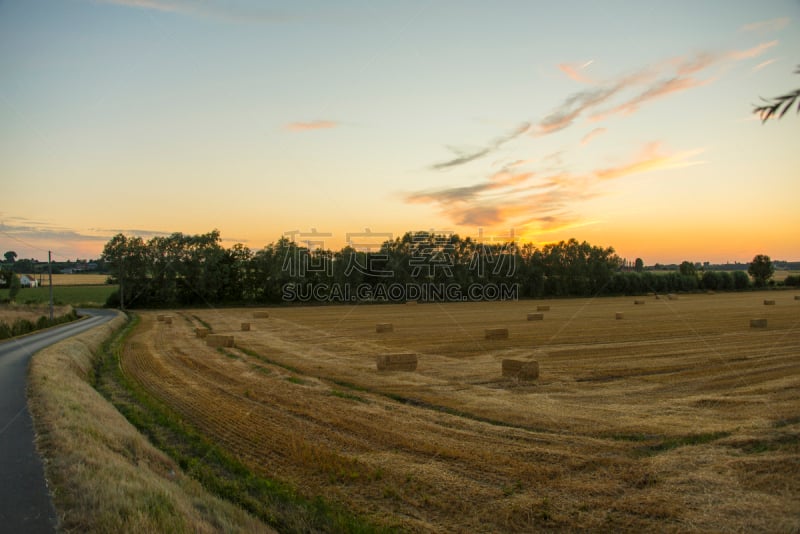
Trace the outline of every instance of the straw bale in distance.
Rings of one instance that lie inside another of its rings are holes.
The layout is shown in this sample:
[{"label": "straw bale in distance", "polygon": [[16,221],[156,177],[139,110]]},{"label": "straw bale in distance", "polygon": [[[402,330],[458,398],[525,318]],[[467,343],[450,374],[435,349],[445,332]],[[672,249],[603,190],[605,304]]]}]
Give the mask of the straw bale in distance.
[{"label": "straw bale in distance", "polygon": [[643,300],[634,300],[634,305],[644,305],[645,303],[645,301]]},{"label": "straw bale in distance", "polygon": [[256,318],[269,318],[269,312],[265,311],[257,311],[253,313],[253,317]]},{"label": "straw bale in distance", "polygon": [[490,329],[485,329],[485,339],[491,340],[494,339],[508,339],[509,333],[507,328],[494,328]]},{"label": "straw bale in distance", "polygon": [[542,313],[528,313],[527,316],[527,320],[530,321],[539,320],[543,320],[544,318],[544,314]]},{"label": "straw bale in distance", "polygon": [[775,300],[769,299],[765,299],[763,302],[764,305],[775,305]]},{"label": "straw bale in distance", "polygon": [[208,328],[197,327],[199,328],[195,328],[195,331],[196,337],[201,338],[205,338],[210,334],[211,330]]},{"label": "straw bale in distance", "polygon": [[548,305],[538,305],[537,307],[537,311],[541,312],[546,311],[550,311],[550,306]]},{"label": "straw bale in distance", "polygon": [[241,331],[250,331],[250,323],[248,322],[242,322],[241,325]]},{"label": "straw bale in distance", "polygon": [[516,378],[522,380],[534,380],[538,378],[539,374],[539,366],[538,361],[531,360],[529,361],[509,359],[502,359],[502,375],[505,377]]},{"label": "straw bale in distance", "polygon": [[376,357],[376,365],[378,371],[415,371],[417,367],[418,359],[417,355],[412,353],[399,353],[395,354],[384,354]]},{"label": "straw bale in distance", "polygon": [[166,316],[163,316],[163,322],[168,325],[171,325],[172,323],[172,316],[168,315],[164,315]]},{"label": "straw bale in distance", "polygon": [[162,322],[164,321],[166,316],[162,314],[158,314],[156,318],[157,318],[157,321]]},{"label": "straw bale in distance", "polygon": [[750,327],[753,328],[766,328],[767,326],[767,319],[763,318],[758,318],[760,319],[751,319],[750,322]]},{"label": "straw bale in distance", "polygon": [[378,333],[393,332],[393,324],[391,323],[379,323],[377,324],[376,325],[376,332]]},{"label": "straw bale in distance", "polygon": [[219,348],[220,347],[234,347],[234,335],[209,334],[206,338],[206,342],[209,347]]},{"label": "straw bale in distance", "polygon": [[678,296],[674,294],[671,293],[667,295],[667,296],[669,300],[677,300],[678,298]]},{"label": "straw bale in distance", "polygon": [[620,320],[624,318],[624,313],[622,312],[616,312],[615,314],[615,318],[616,320]]},{"label": "straw bale in distance", "polygon": [[794,298],[794,300],[800,300],[800,295],[795,295]]}]

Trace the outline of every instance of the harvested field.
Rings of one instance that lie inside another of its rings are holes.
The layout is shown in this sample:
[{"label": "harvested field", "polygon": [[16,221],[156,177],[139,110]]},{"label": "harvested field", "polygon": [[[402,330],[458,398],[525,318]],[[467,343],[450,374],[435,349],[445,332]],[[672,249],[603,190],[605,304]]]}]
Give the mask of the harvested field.
[{"label": "harvested field", "polygon": [[[27,304],[6,304],[0,305],[0,322],[4,322],[9,325],[13,324],[18,319],[25,319],[35,323],[40,317],[44,316],[49,317],[49,306],[45,305]],[[57,317],[67,314],[72,310],[71,306],[54,306],[54,316]]]},{"label": "harvested field", "polygon": [[[765,306],[751,294],[701,294],[632,307],[628,298],[558,300],[546,320],[532,328],[525,318],[531,302],[347,306],[277,308],[257,331],[239,332],[251,309],[179,311],[171,328],[146,312],[123,353],[123,368],[153,394],[257,472],[294,484],[302,494],[340,503],[377,523],[425,532],[570,530],[747,531],[800,530],[800,326],[796,306]],[[220,334],[236,335],[235,359],[210,348],[193,334],[201,319]],[[501,377],[502,360],[526,360],[535,348],[540,373],[536,381],[517,381]],[[384,373],[376,370],[376,354],[417,353],[420,357],[415,373]],[[376,320],[394,324],[396,332],[389,336],[374,332]],[[483,339],[489,328],[507,328],[508,339]],[[750,329],[747,322],[754,317],[769,319],[769,329]],[[625,321],[608,320],[626,304]]]}]

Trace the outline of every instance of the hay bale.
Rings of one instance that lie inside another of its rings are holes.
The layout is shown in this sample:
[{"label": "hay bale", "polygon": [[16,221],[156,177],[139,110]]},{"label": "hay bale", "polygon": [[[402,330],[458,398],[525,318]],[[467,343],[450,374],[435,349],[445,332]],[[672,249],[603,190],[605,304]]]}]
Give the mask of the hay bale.
[{"label": "hay bale", "polygon": [[508,339],[509,333],[507,328],[494,328],[490,329],[485,329],[485,339],[489,340],[502,339]]},{"label": "hay bale", "polygon": [[168,315],[163,317],[163,322],[168,325],[171,325],[173,317]]},{"label": "hay bale", "polygon": [[794,300],[799,301],[800,301],[800,295],[795,295],[794,298]]},{"label": "hay bale", "polygon": [[532,360],[524,360],[502,359],[502,376],[522,380],[534,380],[538,378],[539,374],[539,366],[538,361]]},{"label": "hay bale", "polygon": [[252,314],[254,318],[269,318],[269,312],[265,311],[256,311]]},{"label": "hay bale", "polygon": [[205,337],[207,346],[215,348],[224,347],[234,347],[234,335],[210,334]]},{"label": "hay bale", "polygon": [[634,300],[634,305],[644,305],[645,303],[645,301],[643,300]]},{"label": "hay bale", "polygon": [[241,331],[250,331],[250,323],[248,322],[242,322],[241,325]]},{"label": "hay bale", "polygon": [[412,353],[400,353],[396,354],[384,354],[376,357],[376,365],[378,371],[415,371],[417,367],[418,359],[417,355]]},{"label": "hay bale", "polygon": [[206,338],[211,332],[212,331],[208,328],[203,328],[199,327],[194,329],[196,330],[195,331],[196,337],[201,338]]},{"label": "hay bale", "polygon": [[377,333],[380,333],[393,332],[393,324],[391,323],[378,323],[375,328]]},{"label": "hay bale", "polygon": [[620,320],[624,318],[624,313],[622,312],[616,312],[615,314],[615,318],[616,320]]},{"label": "hay bale", "polygon": [[767,326],[767,319],[763,318],[758,318],[760,319],[751,319],[750,322],[750,327],[753,328],[766,328]]},{"label": "hay bale", "polygon": [[660,296],[656,294],[655,297],[656,300],[660,300]]},{"label": "hay bale", "polygon": [[163,314],[158,314],[156,318],[158,322],[163,322],[166,316]]},{"label": "hay bale", "polygon": [[527,316],[527,320],[529,321],[533,321],[535,320],[540,321],[544,319],[544,314],[542,313],[528,313]]},{"label": "hay bale", "polygon": [[678,296],[674,294],[671,293],[667,295],[667,296],[669,300],[678,300]]},{"label": "hay bale", "polygon": [[550,306],[548,305],[538,305],[537,307],[537,311],[542,312],[546,311],[550,311]]},{"label": "hay bale", "polygon": [[766,298],[763,302],[764,305],[775,305],[775,300],[767,299]]}]

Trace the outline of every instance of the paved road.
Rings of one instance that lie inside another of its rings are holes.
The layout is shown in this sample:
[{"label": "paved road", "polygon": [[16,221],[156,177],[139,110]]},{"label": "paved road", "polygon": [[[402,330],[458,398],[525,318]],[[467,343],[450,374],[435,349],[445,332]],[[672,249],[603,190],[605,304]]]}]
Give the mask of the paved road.
[{"label": "paved road", "polygon": [[54,328],[40,333],[0,343],[0,531],[26,533],[54,532],[57,524],[56,514],[44,476],[42,461],[35,449],[32,420],[27,407],[26,387],[29,361],[33,354],[52,344],[111,320],[117,313],[111,310],[78,310],[81,315],[89,315],[88,319]]}]

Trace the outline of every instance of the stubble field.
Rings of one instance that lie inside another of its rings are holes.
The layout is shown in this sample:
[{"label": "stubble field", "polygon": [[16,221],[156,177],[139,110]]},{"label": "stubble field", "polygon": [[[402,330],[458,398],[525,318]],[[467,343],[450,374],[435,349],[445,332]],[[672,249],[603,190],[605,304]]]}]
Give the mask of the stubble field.
[{"label": "stubble field", "polygon": [[[676,300],[649,297],[479,303],[273,308],[268,318],[255,318],[253,309],[171,311],[172,325],[156,319],[161,312],[146,312],[121,355],[124,371],[258,473],[291,483],[302,493],[340,503],[377,524],[424,532],[607,529],[677,531],[795,531],[800,529],[800,305],[795,292],[683,295]],[[537,359],[541,375],[534,382],[501,377],[502,359]],[[376,355],[411,352],[419,356],[416,372],[377,372]],[[205,326],[235,337],[236,348],[212,349],[193,330]],[[485,340],[486,328],[508,328],[509,339]],[[550,306],[541,320],[525,320],[539,306]],[[392,323],[393,332],[376,333],[376,323]],[[766,318],[767,328],[749,328],[753,318]]]}]

